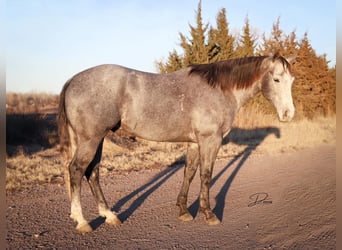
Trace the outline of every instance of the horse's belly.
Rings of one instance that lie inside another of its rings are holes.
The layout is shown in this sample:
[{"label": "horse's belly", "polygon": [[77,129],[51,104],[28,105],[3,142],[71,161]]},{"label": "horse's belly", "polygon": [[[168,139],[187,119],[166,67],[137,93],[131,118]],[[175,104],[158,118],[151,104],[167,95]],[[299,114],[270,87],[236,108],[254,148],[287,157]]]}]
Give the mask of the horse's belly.
[{"label": "horse's belly", "polygon": [[195,142],[196,138],[195,137],[195,132],[191,131],[190,127],[182,127],[177,124],[171,122],[167,123],[160,123],[156,121],[154,122],[150,122],[146,121],[141,123],[139,122],[131,122],[121,121],[121,128],[129,133],[141,138],[148,140],[154,141],[173,142]]}]

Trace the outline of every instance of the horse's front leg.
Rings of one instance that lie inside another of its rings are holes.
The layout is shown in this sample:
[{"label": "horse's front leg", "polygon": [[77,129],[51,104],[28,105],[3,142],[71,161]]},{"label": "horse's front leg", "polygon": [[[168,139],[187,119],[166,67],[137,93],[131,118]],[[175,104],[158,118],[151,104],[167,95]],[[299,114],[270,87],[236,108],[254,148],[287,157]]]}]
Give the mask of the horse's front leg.
[{"label": "horse's front leg", "polygon": [[199,157],[199,152],[198,145],[196,144],[190,144],[187,149],[186,162],[184,170],[184,177],[182,186],[177,199],[177,205],[178,205],[180,209],[179,216],[179,220],[184,221],[189,221],[193,220],[193,216],[190,213],[187,208],[187,199],[188,195],[189,187],[193,179],[199,164],[200,164]]},{"label": "horse's front leg", "polygon": [[210,207],[209,194],[210,184],[212,176],[213,167],[216,159],[217,154],[222,142],[222,137],[218,135],[214,135],[216,136],[211,136],[201,137],[199,141],[200,153],[200,176],[201,180],[200,201],[200,210],[205,216],[206,221],[208,225],[216,225],[220,223],[220,222],[216,216],[212,211]]}]

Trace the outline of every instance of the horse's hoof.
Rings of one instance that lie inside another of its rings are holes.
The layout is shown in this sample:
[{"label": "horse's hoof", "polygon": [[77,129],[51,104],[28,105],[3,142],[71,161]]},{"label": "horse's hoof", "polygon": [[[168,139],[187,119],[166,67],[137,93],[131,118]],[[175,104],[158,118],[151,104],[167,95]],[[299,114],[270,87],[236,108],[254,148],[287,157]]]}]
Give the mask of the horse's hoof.
[{"label": "horse's hoof", "polygon": [[215,225],[219,225],[221,223],[219,219],[214,215],[212,216],[211,217],[206,219],[206,223],[210,226]]},{"label": "horse's hoof", "polygon": [[93,231],[92,227],[87,223],[81,223],[83,224],[79,224],[76,228],[77,231],[81,233],[88,233]]},{"label": "horse's hoof", "polygon": [[122,224],[123,223],[119,220],[121,219],[116,218],[118,217],[114,215],[114,216],[110,218],[106,218],[105,223],[106,223],[111,226],[118,226]]},{"label": "horse's hoof", "polygon": [[191,221],[193,220],[193,216],[189,213],[185,213],[181,215],[179,215],[178,219],[181,221],[186,222]]}]

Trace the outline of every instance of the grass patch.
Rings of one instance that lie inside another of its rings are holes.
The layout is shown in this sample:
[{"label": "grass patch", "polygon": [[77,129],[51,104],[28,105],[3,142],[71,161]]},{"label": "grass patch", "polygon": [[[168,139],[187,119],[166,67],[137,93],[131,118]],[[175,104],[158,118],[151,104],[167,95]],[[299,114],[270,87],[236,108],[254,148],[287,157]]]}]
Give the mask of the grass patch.
[{"label": "grass patch", "polygon": [[32,155],[27,155],[22,153],[12,157],[6,159],[6,190],[10,191],[17,190],[29,185],[48,183],[63,183],[63,171],[62,160],[60,156],[56,155],[52,157],[47,154],[47,156],[39,155],[40,154]]}]

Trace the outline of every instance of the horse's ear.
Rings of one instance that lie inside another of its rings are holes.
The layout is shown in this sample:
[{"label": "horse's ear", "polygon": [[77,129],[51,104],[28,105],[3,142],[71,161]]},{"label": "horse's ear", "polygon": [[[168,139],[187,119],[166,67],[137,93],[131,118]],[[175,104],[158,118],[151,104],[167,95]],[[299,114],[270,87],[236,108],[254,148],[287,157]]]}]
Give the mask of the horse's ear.
[{"label": "horse's ear", "polygon": [[286,58],[286,59],[290,64],[292,62],[296,59],[297,55],[292,55]]},{"label": "horse's ear", "polygon": [[269,56],[272,60],[273,62],[280,57],[281,57],[279,50],[275,51],[272,51],[269,55]]},{"label": "horse's ear", "polygon": [[278,50],[274,53],[273,58],[275,59],[281,57],[279,50]]}]

